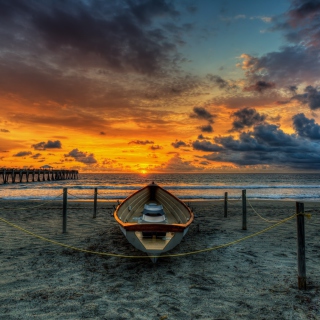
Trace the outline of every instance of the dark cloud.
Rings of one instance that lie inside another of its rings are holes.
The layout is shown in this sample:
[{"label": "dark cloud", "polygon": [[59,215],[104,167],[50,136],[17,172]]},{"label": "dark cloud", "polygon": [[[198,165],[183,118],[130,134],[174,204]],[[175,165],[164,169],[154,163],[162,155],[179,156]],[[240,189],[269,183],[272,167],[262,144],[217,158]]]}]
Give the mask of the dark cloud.
[{"label": "dark cloud", "polygon": [[[254,127],[253,131],[249,132],[242,132],[237,140],[234,136],[220,137],[213,139],[221,150],[202,157],[208,160],[222,162],[230,162],[239,165],[259,165],[280,166],[304,170],[316,170],[320,169],[320,144],[313,142],[308,139],[292,134],[287,134],[276,125],[266,124],[262,124]],[[198,150],[207,151],[202,149],[198,147]]]},{"label": "dark cloud", "polygon": [[248,86],[244,88],[244,91],[253,91],[261,93],[265,91],[266,90],[271,89],[275,87],[275,85],[274,83],[260,80],[261,81],[258,81],[252,85]]},{"label": "dark cloud", "polygon": [[[55,118],[59,118],[57,103],[68,109],[61,117],[74,115],[78,121],[66,121],[68,127],[76,126],[83,117],[84,123],[88,115],[92,117],[97,116],[94,126],[83,126],[104,132],[111,114],[115,113],[121,107],[122,112],[132,117],[147,96],[159,100],[164,97],[185,94],[196,89],[198,81],[191,79],[182,72],[176,73],[183,58],[177,51],[177,38],[185,34],[184,27],[178,20],[179,13],[174,2],[165,0],[109,1],[88,1],[84,0],[56,1],[48,1],[44,4],[36,0],[24,1],[18,0],[12,1],[0,0],[2,17],[0,25],[0,41],[1,45],[0,60],[0,95],[16,95],[21,98],[23,108],[16,112],[10,112],[10,115],[22,114],[20,121],[25,120],[24,114],[28,107],[35,109],[35,104],[44,104],[39,109],[52,104],[51,109],[47,108],[47,113],[55,113]],[[108,110],[108,118],[101,116],[101,109]],[[169,22],[176,27],[175,31],[164,26]],[[34,112],[33,119],[39,119],[43,113]],[[81,110],[87,111],[87,116],[82,114]]]},{"label": "dark cloud", "polygon": [[6,129],[0,129],[0,132],[7,133],[11,132],[10,131]]},{"label": "dark cloud", "polygon": [[194,107],[193,109],[193,113],[191,114],[190,115],[191,118],[202,119],[202,120],[206,120],[210,123],[214,123],[213,118],[214,120],[215,115],[213,115],[203,107]]},{"label": "dark cloud", "polygon": [[[46,46],[48,50],[60,55],[73,54],[74,60],[86,59],[94,63],[99,63],[109,69],[126,72],[131,71],[149,75],[159,73],[170,59],[170,54],[176,52],[176,46],[168,34],[159,24],[154,25],[154,20],[165,17],[176,18],[179,14],[172,2],[165,0],[161,1],[155,0],[118,2],[78,1],[51,1],[44,5],[38,1],[18,1],[1,1],[1,6],[4,10],[3,16],[7,17],[6,28],[16,32],[19,31],[23,35],[27,32],[33,31],[33,35],[40,44]],[[29,41],[29,36],[24,39]]]},{"label": "dark cloud", "polygon": [[292,10],[289,11],[290,18],[297,24],[298,22],[302,22],[306,19],[312,20],[320,15],[320,4],[319,0],[297,0],[293,2],[295,6]]},{"label": "dark cloud", "polygon": [[56,149],[61,149],[62,147],[61,142],[58,140],[54,141],[48,140],[48,142],[42,142],[32,145],[32,147],[36,150]]},{"label": "dark cloud", "polygon": [[231,131],[239,131],[245,128],[246,127],[250,127],[257,124],[264,122],[266,120],[267,116],[262,114],[262,115],[257,112],[254,108],[244,108],[240,110],[233,113],[232,115],[235,119],[232,124],[232,128]]},{"label": "dark cloud", "polygon": [[148,148],[151,150],[155,150],[153,151],[158,150],[162,149],[162,147],[158,145],[153,145]]},{"label": "dark cloud", "polygon": [[220,76],[209,74],[205,77],[208,77],[206,78],[212,82],[221,89],[228,87],[228,82],[223,79]]},{"label": "dark cloud", "polygon": [[209,141],[201,141],[197,140],[192,143],[192,145],[194,150],[198,150],[208,152],[216,152],[224,150],[222,149],[224,148],[216,144],[213,144]]},{"label": "dark cloud", "polygon": [[298,86],[291,85],[293,86],[289,86],[288,88],[291,93],[296,94],[298,88],[296,87]]},{"label": "dark cloud", "polygon": [[245,54],[241,56],[244,60],[242,67],[246,72],[247,79],[249,83],[255,82],[257,79],[263,81],[276,83],[278,88],[288,88],[288,83],[294,87],[302,83],[307,81],[311,83],[318,81],[320,69],[320,62],[318,58],[318,54],[320,47],[320,25],[319,18],[320,14],[319,5],[319,1],[307,1],[293,0],[289,11],[272,19],[272,26],[268,31],[281,31],[284,35],[287,41],[287,45],[283,46],[276,51],[268,53],[260,57],[255,57]]},{"label": "dark cloud", "polygon": [[211,133],[213,132],[213,127],[209,124],[207,125],[206,125],[198,127],[198,130],[199,128],[202,132]]},{"label": "dark cloud", "polygon": [[170,144],[175,148],[185,147],[188,146],[184,141],[180,140],[179,141],[177,140],[174,142]]},{"label": "dark cloud", "polygon": [[249,82],[255,82],[257,75],[261,73],[261,70],[264,70],[265,77],[272,78],[272,82],[277,83],[277,87],[288,88],[288,83],[298,84],[306,79],[317,80],[320,69],[320,64],[317,63],[316,54],[313,50],[298,45],[292,46],[282,47],[280,51],[272,52],[268,53],[260,58],[252,57],[248,55],[241,55],[244,59],[243,68],[247,71],[247,75]]},{"label": "dark cloud", "polygon": [[70,157],[74,159],[79,162],[90,165],[91,164],[97,163],[97,160],[95,159],[93,154],[88,154],[87,152],[83,152],[77,149],[74,149],[64,156],[67,158]]},{"label": "dark cloud", "polygon": [[210,138],[208,137],[206,137],[201,134],[197,136],[199,137],[196,139],[203,140],[210,140]]},{"label": "dark cloud", "polygon": [[235,89],[238,87],[236,85],[225,80],[221,77],[217,75],[207,74],[206,77],[207,79],[220,89],[224,89],[228,90]]},{"label": "dark cloud", "polygon": [[306,87],[304,91],[306,93],[302,94],[298,94],[292,97],[293,100],[297,100],[304,104],[307,104],[310,108],[311,110],[315,110],[320,108],[320,91],[317,90],[317,88],[313,88],[315,87],[309,85],[309,86]]},{"label": "dark cloud", "polygon": [[28,151],[23,151],[19,152],[13,155],[15,157],[24,157],[32,154],[32,152]]},{"label": "dark cloud", "polygon": [[316,124],[314,119],[310,119],[306,118],[304,114],[302,113],[301,113],[294,116],[293,117],[293,125],[295,130],[299,136],[313,140],[320,140],[320,125]]},{"label": "dark cloud", "polygon": [[39,159],[42,155],[39,153],[35,154],[30,157],[34,159]]},{"label": "dark cloud", "polygon": [[154,141],[148,140],[135,140],[131,141],[127,144],[134,144],[141,145],[154,144]]}]

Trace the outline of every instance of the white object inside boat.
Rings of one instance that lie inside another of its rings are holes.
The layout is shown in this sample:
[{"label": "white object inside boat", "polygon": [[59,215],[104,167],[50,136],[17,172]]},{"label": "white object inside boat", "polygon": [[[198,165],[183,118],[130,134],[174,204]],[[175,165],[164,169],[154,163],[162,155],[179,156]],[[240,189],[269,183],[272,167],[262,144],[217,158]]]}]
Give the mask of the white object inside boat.
[{"label": "white object inside boat", "polygon": [[166,219],[165,214],[163,210],[163,206],[162,205],[158,205],[155,203],[148,203],[150,204],[145,204],[144,207],[142,219],[142,221],[147,222],[151,222],[155,223],[156,222],[158,223],[165,222]]}]

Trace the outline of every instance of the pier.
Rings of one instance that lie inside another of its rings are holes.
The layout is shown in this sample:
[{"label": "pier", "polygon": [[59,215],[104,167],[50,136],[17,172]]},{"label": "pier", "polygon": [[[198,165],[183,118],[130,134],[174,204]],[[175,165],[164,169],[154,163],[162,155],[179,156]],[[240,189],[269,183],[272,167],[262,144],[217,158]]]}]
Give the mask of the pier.
[{"label": "pier", "polygon": [[52,181],[59,180],[74,179],[78,179],[78,170],[47,169],[28,169],[6,168],[0,168],[0,184],[14,183],[33,182]]}]

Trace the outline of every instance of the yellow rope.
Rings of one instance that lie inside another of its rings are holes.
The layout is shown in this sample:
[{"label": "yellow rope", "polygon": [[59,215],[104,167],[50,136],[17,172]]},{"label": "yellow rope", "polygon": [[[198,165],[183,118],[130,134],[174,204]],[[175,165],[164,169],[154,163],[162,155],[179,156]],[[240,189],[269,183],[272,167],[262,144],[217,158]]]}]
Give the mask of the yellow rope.
[{"label": "yellow rope", "polygon": [[261,216],[253,207],[248,199],[247,199],[250,206],[255,213],[263,220],[267,222],[274,223],[279,222],[279,220],[269,220]]},{"label": "yellow rope", "polygon": [[[6,220],[0,217],[0,221],[1,221],[17,229],[35,237],[41,240],[70,249],[86,253],[99,255],[106,256],[110,256],[124,258],[156,258],[160,256],[134,256],[118,254],[111,253],[99,252],[83,249],[67,245],[47,238],[43,237],[25,229]],[[193,251],[185,253],[181,253],[168,255],[161,255],[161,257],[179,257],[211,251],[227,247],[261,234],[270,230],[294,218],[298,214],[295,214],[287,218],[286,218],[279,222],[260,231],[237,240],[232,241],[228,243],[209,248]]]},{"label": "yellow rope", "polygon": [[54,198],[53,199],[44,201],[45,202],[39,205],[27,207],[23,207],[13,208],[15,209],[11,208],[5,208],[7,207],[0,208],[0,210],[22,210],[36,208],[46,205],[47,203],[55,200],[63,195],[63,193],[61,193],[61,194]]}]

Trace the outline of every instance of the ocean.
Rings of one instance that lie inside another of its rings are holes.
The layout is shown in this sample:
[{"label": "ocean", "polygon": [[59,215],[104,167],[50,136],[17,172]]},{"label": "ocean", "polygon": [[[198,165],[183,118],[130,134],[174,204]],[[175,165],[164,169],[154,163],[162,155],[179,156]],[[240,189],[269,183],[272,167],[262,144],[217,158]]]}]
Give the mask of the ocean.
[{"label": "ocean", "polygon": [[98,188],[98,200],[122,200],[138,189],[154,181],[184,201],[193,200],[222,200],[226,191],[229,199],[240,199],[242,190],[246,189],[247,199],[277,200],[314,201],[320,201],[320,173],[282,173],[247,173],[239,174],[233,173],[191,174],[109,174],[101,173],[97,174],[79,173],[79,180],[50,181],[8,184],[0,184],[0,199],[15,200],[47,200],[62,199],[62,192],[64,187],[68,187],[68,200],[93,200],[94,188]]}]

